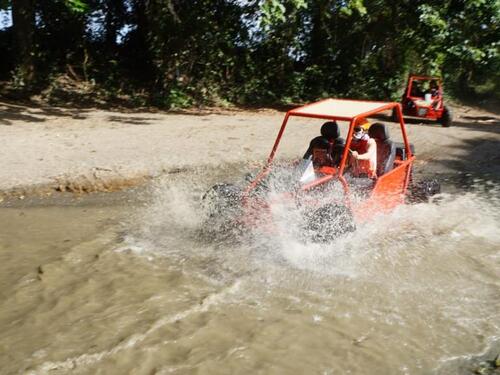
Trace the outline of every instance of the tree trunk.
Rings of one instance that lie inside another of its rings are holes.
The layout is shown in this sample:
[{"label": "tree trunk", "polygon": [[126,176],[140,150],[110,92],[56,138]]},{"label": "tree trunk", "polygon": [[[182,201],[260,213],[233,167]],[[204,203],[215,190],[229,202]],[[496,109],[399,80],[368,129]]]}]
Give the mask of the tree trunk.
[{"label": "tree trunk", "polygon": [[12,0],[12,7],[13,29],[17,50],[17,64],[20,76],[20,77],[26,85],[34,79],[34,32],[35,28],[34,5],[34,0]]},{"label": "tree trunk", "polygon": [[322,66],[327,63],[327,44],[329,41],[329,37],[327,29],[327,20],[324,18],[328,8],[328,2],[322,1],[318,1],[312,10],[312,25],[310,45],[310,63]]}]

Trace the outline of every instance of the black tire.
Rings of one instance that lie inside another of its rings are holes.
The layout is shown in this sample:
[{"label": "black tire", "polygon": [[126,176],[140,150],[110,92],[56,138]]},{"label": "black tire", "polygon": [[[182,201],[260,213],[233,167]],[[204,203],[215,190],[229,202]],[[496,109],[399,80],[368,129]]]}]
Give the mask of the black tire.
[{"label": "black tire", "polygon": [[352,213],[346,206],[338,204],[328,204],[315,210],[309,215],[306,218],[305,235],[306,239],[315,242],[330,242],[356,229]]},{"label": "black tire", "polygon": [[409,188],[409,203],[417,203],[428,202],[431,197],[440,193],[441,189],[440,183],[435,179],[431,179],[427,180],[423,180],[418,182],[412,182]]},{"label": "black tire", "polygon": [[442,115],[439,121],[442,125],[444,127],[449,127],[451,126],[453,122],[453,118],[451,110],[446,106],[444,106]]}]

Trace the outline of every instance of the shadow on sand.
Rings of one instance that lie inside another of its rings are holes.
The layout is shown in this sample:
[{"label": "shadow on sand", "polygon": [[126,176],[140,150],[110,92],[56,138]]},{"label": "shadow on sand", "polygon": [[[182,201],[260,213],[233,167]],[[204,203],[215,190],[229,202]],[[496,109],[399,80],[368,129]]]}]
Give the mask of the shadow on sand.
[{"label": "shadow on sand", "polygon": [[74,108],[70,109],[62,108],[57,108],[49,106],[36,105],[30,104],[29,106],[0,102],[0,125],[4,125],[8,126],[13,124],[14,121],[23,121],[29,123],[39,123],[44,122],[52,117],[66,117],[74,119],[83,119],[87,118],[86,112],[92,111],[89,109],[80,109]]}]

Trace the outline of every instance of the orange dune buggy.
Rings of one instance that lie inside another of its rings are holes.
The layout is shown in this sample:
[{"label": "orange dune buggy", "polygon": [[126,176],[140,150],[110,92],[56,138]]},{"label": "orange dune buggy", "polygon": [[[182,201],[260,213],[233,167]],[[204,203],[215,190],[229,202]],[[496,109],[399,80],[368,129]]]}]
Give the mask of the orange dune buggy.
[{"label": "orange dune buggy", "polygon": [[[452,114],[449,107],[444,104],[442,83],[441,79],[437,77],[417,76],[409,76],[407,86],[403,95],[401,103],[404,115],[423,118],[438,121],[444,127],[450,127],[453,121]],[[392,115],[393,121],[398,122],[397,112],[393,110]]]},{"label": "orange dune buggy", "polygon": [[[364,222],[379,213],[385,213],[402,204],[410,193],[409,189],[415,157],[406,133],[400,103],[330,99],[321,101],[290,110],[286,114],[270,154],[262,170],[243,187],[225,184],[215,185],[202,197],[208,214],[208,223],[212,228],[217,226],[215,222],[223,218],[228,225],[254,226],[259,225],[272,226],[270,211],[273,204],[279,202],[289,202],[303,212],[304,230],[308,238],[317,241],[328,241],[355,229],[356,223]],[[355,176],[351,173],[350,160],[350,145],[355,126],[362,119],[390,110],[397,111],[400,120],[398,128],[402,142],[392,142],[386,124],[374,123],[369,127],[368,134],[377,142],[377,177]],[[290,119],[295,117],[316,119],[328,121],[321,128],[321,135],[313,139],[307,152],[301,160],[293,162],[276,160],[276,154]],[[427,195],[439,192],[439,187],[436,183],[428,185],[418,185],[418,194]],[[345,142],[340,136],[340,131],[336,121],[349,122]],[[327,145],[322,149],[311,151],[314,146],[322,143]]]}]

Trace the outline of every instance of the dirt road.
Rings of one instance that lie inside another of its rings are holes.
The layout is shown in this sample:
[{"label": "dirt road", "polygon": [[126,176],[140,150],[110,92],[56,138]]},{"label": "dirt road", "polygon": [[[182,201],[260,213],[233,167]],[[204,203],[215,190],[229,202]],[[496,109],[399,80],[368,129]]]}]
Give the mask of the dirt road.
[{"label": "dirt road", "polygon": [[[176,114],[164,112],[111,111],[92,109],[73,109],[42,106],[29,106],[0,102],[0,132],[2,140],[0,155],[0,194],[51,194],[57,191],[108,191],[138,184],[150,178],[184,168],[215,166],[228,163],[250,163],[264,160],[271,148],[284,114],[276,110],[240,111],[219,110]],[[408,120],[408,131],[411,142],[416,146],[419,166],[426,165],[425,173],[478,173],[493,179],[500,179],[500,115],[468,107],[453,107],[456,120],[453,128],[443,128],[439,125]],[[283,149],[287,156],[299,156],[307,146],[309,139],[318,133],[318,127],[304,127],[292,134]]]}]

